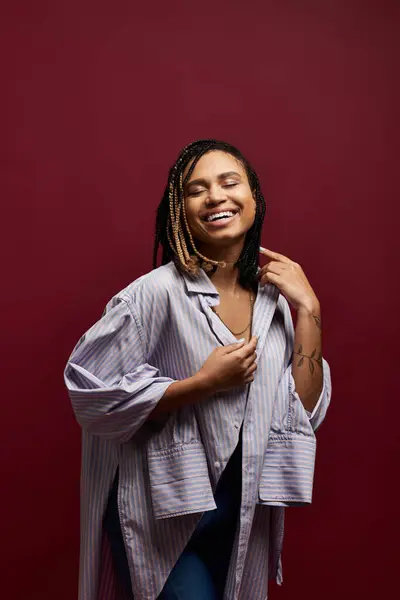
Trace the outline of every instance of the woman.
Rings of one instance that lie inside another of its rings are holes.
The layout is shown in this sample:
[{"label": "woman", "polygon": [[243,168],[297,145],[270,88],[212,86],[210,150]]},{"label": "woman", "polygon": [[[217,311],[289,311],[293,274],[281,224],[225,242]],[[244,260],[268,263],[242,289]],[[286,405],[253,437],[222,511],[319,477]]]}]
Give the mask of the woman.
[{"label": "woman", "polygon": [[[266,598],[268,577],[282,581],[280,556],[282,547],[284,506],[311,503],[315,445],[314,431],[324,419],[331,393],[329,368],[321,353],[320,304],[301,267],[283,255],[261,248],[266,264],[259,270],[260,239],[265,207],[257,176],[242,154],[229,144],[203,139],[184,148],[170,172],[168,183],[158,210],[154,262],[156,267],[159,244],[162,249],[162,266],[133,282],[109,301],[101,319],[79,340],[65,369],[65,379],[76,417],[83,430],[82,501],[80,599],[89,600],[119,596],[141,600],[245,600]],[[294,332],[288,301],[298,313]],[[107,543],[111,549],[114,571],[108,569]],[[110,574],[114,574],[117,587],[112,593]]]}]

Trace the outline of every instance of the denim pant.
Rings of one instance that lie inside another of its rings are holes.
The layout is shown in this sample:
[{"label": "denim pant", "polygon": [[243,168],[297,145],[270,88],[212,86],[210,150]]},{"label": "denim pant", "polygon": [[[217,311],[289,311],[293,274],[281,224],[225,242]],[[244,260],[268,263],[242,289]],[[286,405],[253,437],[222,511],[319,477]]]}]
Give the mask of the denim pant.
[{"label": "denim pant", "polygon": [[[216,509],[204,513],[195,531],[173,569],[160,595],[157,600],[222,600],[238,518],[241,496],[241,440],[240,440],[219,481],[215,494]],[[133,600],[132,589],[127,558],[119,518],[117,502],[118,484],[118,471],[117,471],[104,519],[104,527],[109,539],[116,572],[129,597]]]}]

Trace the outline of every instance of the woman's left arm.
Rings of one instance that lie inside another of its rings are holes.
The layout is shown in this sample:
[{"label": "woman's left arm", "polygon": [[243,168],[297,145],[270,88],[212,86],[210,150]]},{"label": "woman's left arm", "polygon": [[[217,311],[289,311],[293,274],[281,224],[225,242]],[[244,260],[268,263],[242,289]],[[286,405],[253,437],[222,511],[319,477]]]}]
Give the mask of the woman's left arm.
[{"label": "woman's left arm", "polygon": [[297,312],[297,320],[295,329],[294,352],[292,364],[292,372],[298,394],[306,410],[312,412],[316,405],[323,387],[323,370],[320,304],[301,266],[283,255],[261,248],[260,252],[270,261],[260,271],[259,276],[261,284],[271,283],[276,285],[292,306]]},{"label": "woman's left arm", "polygon": [[313,307],[297,309],[297,320],[295,330],[294,353],[292,364],[292,372],[296,386],[296,390],[306,410],[312,412],[316,405],[322,391],[323,383],[322,347],[321,334],[321,321],[319,303]]}]

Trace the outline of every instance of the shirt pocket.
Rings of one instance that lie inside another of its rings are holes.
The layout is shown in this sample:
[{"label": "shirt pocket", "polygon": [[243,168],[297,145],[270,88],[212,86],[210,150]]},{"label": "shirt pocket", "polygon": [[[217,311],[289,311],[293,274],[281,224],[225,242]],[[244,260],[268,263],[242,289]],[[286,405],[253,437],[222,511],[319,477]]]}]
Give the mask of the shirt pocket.
[{"label": "shirt pocket", "polygon": [[301,505],[311,503],[313,486],[316,448],[316,437],[293,434],[289,436],[271,436],[268,443],[261,475],[259,489],[259,503],[274,506],[284,505],[282,506]]},{"label": "shirt pocket", "polygon": [[148,451],[148,463],[151,495],[154,515],[156,519],[162,519],[187,514],[207,511],[216,509],[214,498],[210,481],[206,456],[202,442],[193,442],[195,443],[182,444],[163,449]]}]

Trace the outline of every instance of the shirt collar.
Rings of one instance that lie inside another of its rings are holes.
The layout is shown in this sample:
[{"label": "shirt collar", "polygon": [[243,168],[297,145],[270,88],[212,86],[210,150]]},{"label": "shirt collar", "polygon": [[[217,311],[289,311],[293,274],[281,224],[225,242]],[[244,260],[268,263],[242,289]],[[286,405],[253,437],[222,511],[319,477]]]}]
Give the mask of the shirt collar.
[{"label": "shirt collar", "polygon": [[[217,290],[203,269],[200,268],[196,276],[192,276],[187,273],[180,271],[181,276],[182,275],[189,293],[198,293],[206,295],[211,295],[220,296]],[[261,269],[259,266],[257,269],[257,274]]]},{"label": "shirt collar", "polygon": [[220,296],[217,290],[203,269],[200,268],[196,276],[192,276],[184,272],[181,272],[188,292],[191,293],[197,293],[205,295],[211,295]]}]

